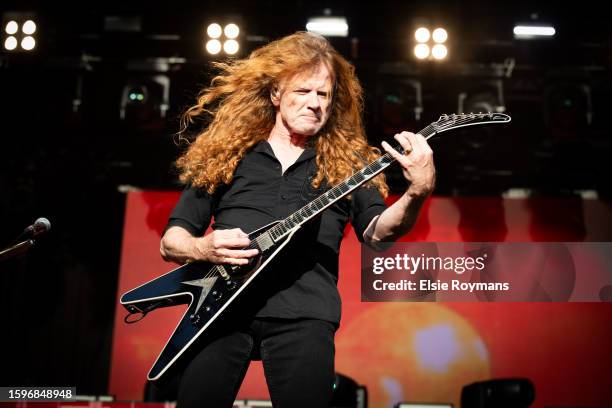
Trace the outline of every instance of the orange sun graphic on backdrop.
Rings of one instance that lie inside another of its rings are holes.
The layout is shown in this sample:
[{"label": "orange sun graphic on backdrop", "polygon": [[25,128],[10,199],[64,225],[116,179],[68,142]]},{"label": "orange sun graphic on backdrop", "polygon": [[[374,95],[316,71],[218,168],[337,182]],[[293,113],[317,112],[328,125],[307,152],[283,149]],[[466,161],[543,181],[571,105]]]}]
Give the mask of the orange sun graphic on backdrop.
[{"label": "orange sun graphic on backdrop", "polygon": [[490,360],[487,348],[479,335],[463,317],[442,305],[427,303],[388,303],[372,307],[354,319],[338,333],[337,341],[336,370],[355,379],[359,383],[367,387],[369,406],[373,408],[391,407],[400,401],[453,403],[458,407],[462,386],[488,378],[490,374]]}]

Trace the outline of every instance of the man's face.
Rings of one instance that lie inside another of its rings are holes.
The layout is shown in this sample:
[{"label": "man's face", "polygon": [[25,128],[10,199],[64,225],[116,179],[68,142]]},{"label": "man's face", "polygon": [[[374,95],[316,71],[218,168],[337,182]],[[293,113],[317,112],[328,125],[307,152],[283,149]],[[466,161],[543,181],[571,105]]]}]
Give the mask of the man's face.
[{"label": "man's face", "polygon": [[291,133],[308,136],[315,135],[325,124],[329,116],[332,94],[332,79],[330,73],[325,64],[320,64],[315,70],[296,75],[282,84],[282,90],[276,96],[273,92],[272,99],[274,106],[278,108],[284,125]]}]

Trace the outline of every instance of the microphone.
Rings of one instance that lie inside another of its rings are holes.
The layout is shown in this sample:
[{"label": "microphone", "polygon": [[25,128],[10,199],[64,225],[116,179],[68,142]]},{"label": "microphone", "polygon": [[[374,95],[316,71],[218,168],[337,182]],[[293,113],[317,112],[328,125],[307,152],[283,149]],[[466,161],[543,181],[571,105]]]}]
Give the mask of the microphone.
[{"label": "microphone", "polygon": [[34,238],[47,232],[51,229],[51,224],[48,219],[44,218],[45,217],[41,217],[35,221],[34,220],[34,224],[30,225],[27,229],[31,229],[32,233],[32,238]]},{"label": "microphone", "polygon": [[24,229],[24,230],[12,243],[16,242],[25,238],[32,239],[43,234],[47,232],[51,229],[51,224],[49,220],[43,217],[36,220],[33,224]]},{"label": "microphone", "polygon": [[24,231],[11,243],[9,247],[0,251],[0,261],[3,261],[25,253],[28,249],[34,245],[34,238],[48,232],[51,228],[51,224],[48,219],[41,217],[36,220],[33,224],[24,229]]}]

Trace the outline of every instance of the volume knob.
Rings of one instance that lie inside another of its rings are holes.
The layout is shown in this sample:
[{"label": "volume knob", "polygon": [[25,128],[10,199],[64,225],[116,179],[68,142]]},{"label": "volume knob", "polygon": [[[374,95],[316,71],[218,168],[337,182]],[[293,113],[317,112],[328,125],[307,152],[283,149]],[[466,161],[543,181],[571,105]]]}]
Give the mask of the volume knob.
[{"label": "volume knob", "polygon": [[195,325],[199,323],[201,319],[200,315],[197,313],[190,315],[190,319],[191,323]]}]

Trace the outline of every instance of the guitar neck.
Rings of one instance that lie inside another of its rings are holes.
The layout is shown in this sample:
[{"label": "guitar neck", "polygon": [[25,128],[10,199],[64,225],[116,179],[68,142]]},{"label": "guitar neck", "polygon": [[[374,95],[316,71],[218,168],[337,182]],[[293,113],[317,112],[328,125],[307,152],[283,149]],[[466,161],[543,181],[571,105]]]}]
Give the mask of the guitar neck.
[{"label": "guitar neck", "polygon": [[[275,242],[287,235],[291,230],[313,218],[330,206],[347,195],[360,186],[373,178],[380,173],[396,160],[388,153],[385,154],[348,178],[296,211],[267,231]],[[436,128],[430,124],[418,133],[428,139],[437,133]],[[404,151],[403,148],[399,144],[393,148],[403,155]]]}]

